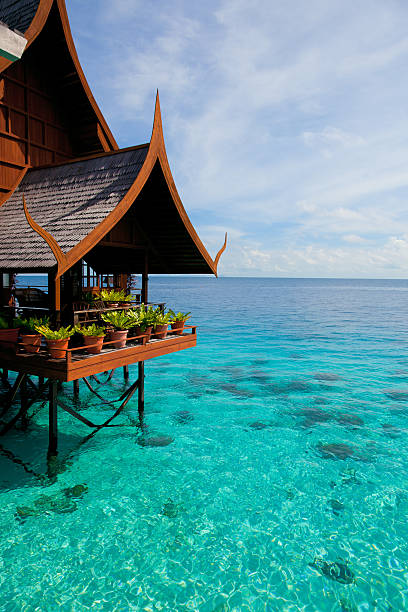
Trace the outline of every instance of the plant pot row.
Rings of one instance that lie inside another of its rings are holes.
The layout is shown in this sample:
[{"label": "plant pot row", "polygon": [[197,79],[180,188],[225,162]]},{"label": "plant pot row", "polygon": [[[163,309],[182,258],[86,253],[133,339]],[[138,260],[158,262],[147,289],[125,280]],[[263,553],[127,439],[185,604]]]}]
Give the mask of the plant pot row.
[{"label": "plant pot row", "polygon": [[[141,327],[132,328],[131,333],[132,336],[139,336],[146,335],[149,343],[152,334],[155,338],[162,339],[166,338],[168,331],[168,324],[157,325],[154,331],[152,325],[142,331]],[[48,348],[51,358],[65,358],[67,348],[68,350],[69,338],[68,339],[46,340]],[[13,329],[0,329],[0,347],[7,348],[16,347],[18,342],[19,328]],[[21,334],[21,342],[27,352],[32,353],[38,353],[40,349],[42,338],[41,334]],[[105,336],[83,336],[84,345],[88,354],[98,354],[101,352]],[[111,346],[116,349],[125,347],[129,330],[112,330],[108,332],[108,339],[115,342]],[[174,334],[181,335],[184,328],[184,322],[177,322],[171,323],[171,329]]]}]

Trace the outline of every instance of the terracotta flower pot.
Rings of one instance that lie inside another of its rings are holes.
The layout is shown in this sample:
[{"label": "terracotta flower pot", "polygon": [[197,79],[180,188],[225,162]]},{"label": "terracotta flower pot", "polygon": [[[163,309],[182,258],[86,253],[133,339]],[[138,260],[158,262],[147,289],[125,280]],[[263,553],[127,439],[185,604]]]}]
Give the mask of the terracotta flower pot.
[{"label": "terracotta flower pot", "polygon": [[171,329],[175,335],[180,335],[182,334],[184,329],[185,321],[176,321],[171,323]]},{"label": "terracotta flower pot", "polygon": [[18,340],[19,328],[15,328],[13,329],[0,329],[0,348],[4,348],[13,350],[17,351],[17,344]]},{"label": "terracotta flower pot", "polygon": [[156,325],[155,330],[155,338],[162,339],[166,338],[168,331],[168,324],[163,324],[165,325]]},{"label": "terracotta flower pot", "polygon": [[[149,342],[151,337],[152,327],[152,326],[147,327],[143,332],[140,326],[136,326],[134,329],[134,333],[132,333],[132,336],[147,335],[146,342]],[[137,341],[141,344],[143,339],[141,338]]]},{"label": "terracotta flower pot", "polygon": [[41,345],[42,336],[39,334],[21,334],[21,341],[24,346],[25,350],[30,353],[38,353]]},{"label": "terracotta flower pot", "polygon": [[104,338],[106,336],[84,336],[83,338],[85,347],[86,346],[91,345],[96,345],[89,348],[86,348],[87,353],[92,354],[98,354],[101,352],[103,344]]},{"label": "terracotta flower pot", "polygon": [[117,349],[118,348],[122,348],[126,346],[126,341],[128,333],[128,330],[116,330],[110,332],[110,340],[116,340],[118,341],[113,344],[107,346],[109,346]]},{"label": "terracotta flower pot", "polygon": [[66,350],[68,347],[69,339],[65,339],[51,340],[47,339],[46,341],[51,358],[57,359],[61,359],[66,357]]}]

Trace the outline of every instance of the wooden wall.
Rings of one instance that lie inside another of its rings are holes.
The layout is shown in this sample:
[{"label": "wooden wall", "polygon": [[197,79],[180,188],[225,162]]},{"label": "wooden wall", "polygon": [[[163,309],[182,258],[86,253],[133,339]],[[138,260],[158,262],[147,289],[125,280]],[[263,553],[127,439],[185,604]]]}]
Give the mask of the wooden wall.
[{"label": "wooden wall", "polygon": [[46,165],[65,161],[72,158],[112,149],[105,136],[104,131],[89,99],[90,91],[85,91],[72,58],[64,32],[58,7],[54,5],[43,29],[37,38],[24,53],[21,59],[8,67],[0,76],[0,205],[21,177],[24,168]]}]

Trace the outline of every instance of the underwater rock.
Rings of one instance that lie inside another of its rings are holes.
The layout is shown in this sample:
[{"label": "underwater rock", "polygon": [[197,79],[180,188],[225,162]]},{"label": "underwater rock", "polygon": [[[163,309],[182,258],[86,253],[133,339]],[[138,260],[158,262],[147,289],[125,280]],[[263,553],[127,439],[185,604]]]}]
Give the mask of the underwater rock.
[{"label": "underwater rock", "polygon": [[251,364],[258,366],[256,365],[264,365],[270,362],[269,361],[269,360],[265,358],[258,358],[253,360],[252,359]]},{"label": "underwater rock", "polygon": [[245,398],[249,398],[253,397],[253,393],[246,390],[241,389],[236,386],[235,384],[227,383],[228,384],[224,384],[220,385],[220,389],[221,389],[228,392],[229,393],[238,397]]},{"label": "underwater rock", "polygon": [[259,421],[256,421],[249,424],[249,427],[256,430],[260,430],[264,429],[268,427],[268,425],[264,423]]},{"label": "underwater rock", "polygon": [[364,421],[359,417],[353,414],[347,413],[340,413],[337,418],[337,421],[342,424],[347,426],[356,427],[360,427],[364,426]]},{"label": "underwater rock", "polygon": [[392,424],[384,423],[383,425],[382,423],[383,432],[384,434],[393,439],[398,438],[403,432],[404,434],[404,430],[393,425]]},{"label": "underwater rock", "polygon": [[23,520],[31,516],[38,516],[49,513],[63,514],[72,513],[78,509],[75,500],[81,499],[84,494],[88,491],[88,486],[81,484],[66,488],[52,496],[46,495],[40,495],[34,502],[34,507],[24,506],[20,506],[16,508],[16,518]]},{"label": "underwater rock", "polygon": [[300,426],[304,428],[309,428],[315,426],[313,425],[324,423],[331,419],[331,415],[330,414],[318,408],[314,407],[303,408],[300,414],[306,418],[301,422]]},{"label": "underwater rock", "polygon": [[321,572],[325,576],[330,579],[343,584],[353,584],[355,576],[353,572],[347,564],[341,560],[333,562],[328,562],[320,558],[315,558],[314,562],[309,564],[309,566],[314,568]]},{"label": "underwater rock", "polygon": [[174,421],[179,424],[185,424],[195,419],[192,413],[187,410],[181,410],[176,412],[172,415],[173,422]]},{"label": "underwater rock", "polygon": [[339,516],[340,513],[343,509],[344,511],[344,504],[335,499],[330,499],[328,502],[329,506],[330,505],[334,515]]},{"label": "underwater rock", "polygon": [[254,382],[264,383],[270,379],[270,375],[267,373],[262,371],[256,370],[250,373],[250,379],[256,381]]},{"label": "underwater rock", "polygon": [[340,612],[359,612],[357,606],[343,598],[342,597],[339,601],[340,607]]},{"label": "underwater rock", "polygon": [[341,485],[343,486],[354,485],[361,485],[361,481],[362,480],[358,479],[356,470],[353,468],[345,468],[341,473]]},{"label": "underwater rock", "polygon": [[83,484],[79,484],[77,485],[72,486],[74,487],[70,487],[63,489],[63,494],[67,497],[75,498],[77,499],[81,499],[84,494],[84,493],[88,492],[88,487]]},{"label": "underwater rock", "polygon": [[348,445],[344,443],[335,443],[323,444],[319,443],[316,448],[321,454],[323,458],[332,459],[337,459],[344,460],[354,455],[354,450]]},{"label": "underwater rock", "polygon": [[328,403],[328,401],[326,398],[319,396],[314,396],[313,399],[314,403],[318,405],[322,405]]},{"label": "underwater rock", "polygon": [[176,518],[178,515],[178,508],[176,504],[174,503],[172,499],[169,499],[164,505],[161,514],[169,518]]},{"label": "underwater rock", "polygon": [[155,436],[147,438],[139,438],[137,441],[138,444],[143,447],[164,447],[169,445],[174,442],[174,438],[167,436]]},{"label": "underwater rock", "polygon": [[295,379],[291,381],[274,384],[265,385],[265,388],[275,395],[285,395],[298,392],[305,393],[311,392],[313,388],[312,388],[310,384],[302,380]]},{"label": "underwater rock", "polygon": [[389,398],[395,401],[408,401],[408,390],[391,389],[387,389],[382,392]]},{"label": "underwater rock", "polygon": [[339,375],[332,373],[319,372],[313,375],[313,377],[317,380],[324,381],[338,381],[342,379]]},{"label": "underwater rock", "polygon": [[406,370],[395,370],[395,371],[391,373],[392,378],[408,379],[408,371]]},{"label": "underwater rock", "polygon": [[299,360],[304,359],[304,355],[300,353],[290,353],[289,356],[290,359]]}]

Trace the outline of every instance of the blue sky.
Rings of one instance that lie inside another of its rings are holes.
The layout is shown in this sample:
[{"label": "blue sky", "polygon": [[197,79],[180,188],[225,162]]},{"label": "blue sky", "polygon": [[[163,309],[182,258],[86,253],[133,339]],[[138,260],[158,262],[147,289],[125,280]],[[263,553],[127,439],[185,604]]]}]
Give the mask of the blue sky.
[{"label": "blue sky", "polygon": [[189,216],[212,255],[221,247],[225,230],[229,235],[229,248],[220,260],[219,274],[253,276],[406,278],[408,267],[408,79],[408,5],[405,0],[329,0],[252,0],[209,0],[205,3],[186,0],[143,2],[136,0],[65,0],[79,57],[93,92],[117,140],[122,147],[149,141],[152,126],[155,92],[159,88],[168,156],[175,181]]}]

